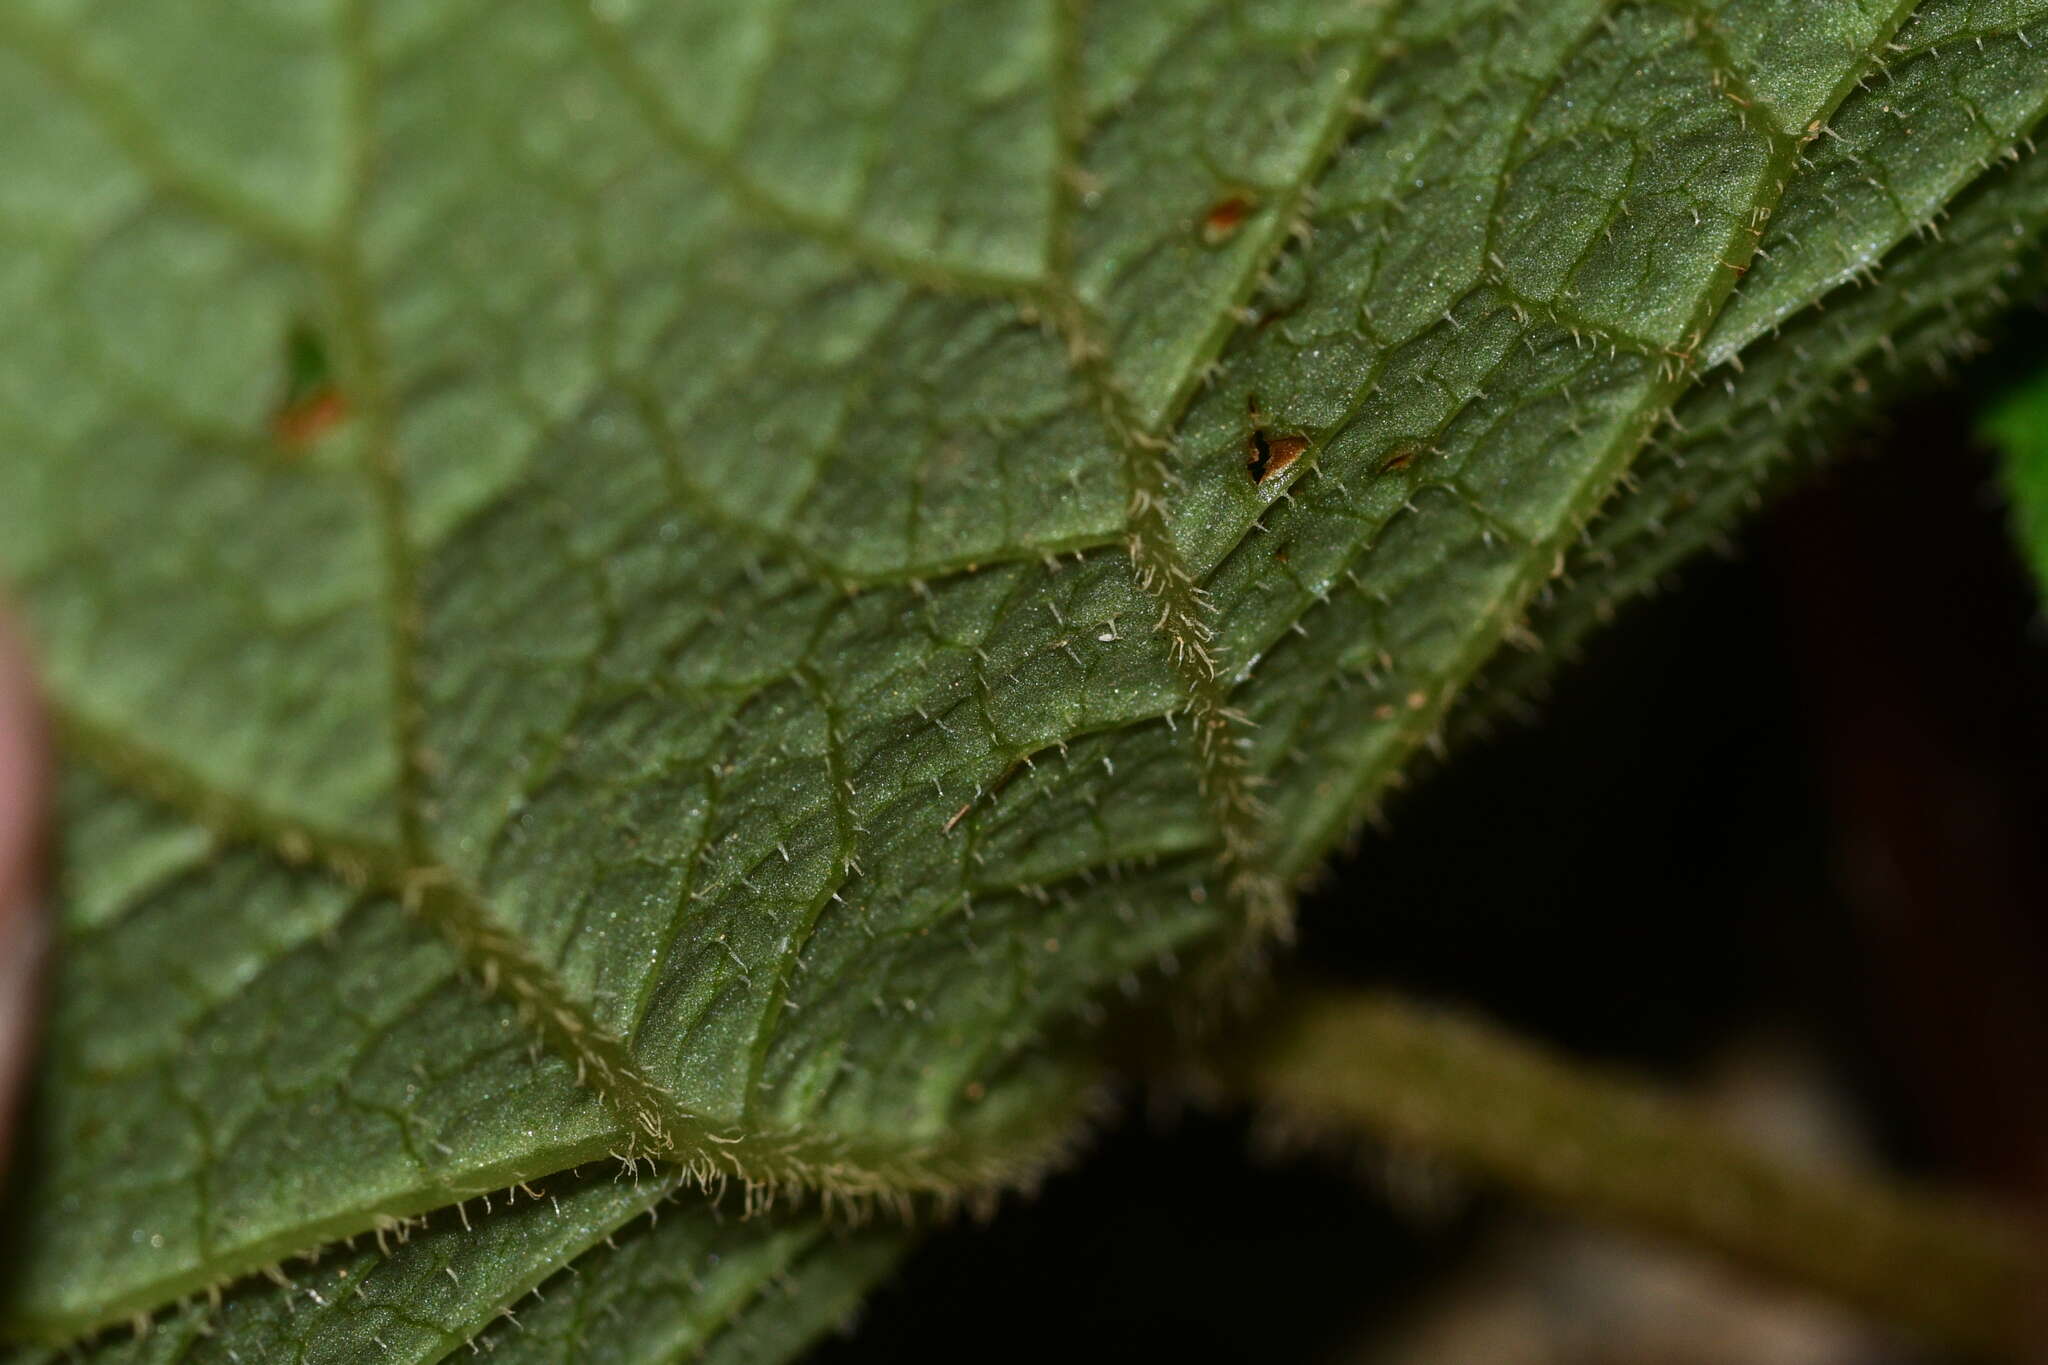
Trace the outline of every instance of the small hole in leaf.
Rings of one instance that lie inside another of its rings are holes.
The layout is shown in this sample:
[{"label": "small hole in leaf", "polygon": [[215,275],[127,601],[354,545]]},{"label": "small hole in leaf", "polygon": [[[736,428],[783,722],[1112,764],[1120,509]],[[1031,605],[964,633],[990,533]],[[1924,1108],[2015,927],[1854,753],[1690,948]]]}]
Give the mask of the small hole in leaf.
[{"label": "small hole in leaf", "polygon": [[1247,404],[1251,427],[1245,446],[1247,471],[1255,485],[1286,471],[1307,451],[1311,443],[1307,438],[1299,435],[1271,435],[1267,432],[1265,415],[1260,411],[1256,394],[1248,394]]},{"label": "small hole in leaf", "polygon": [[271,418],[271,434],[279,444],[295,451],[310,446],[345,421],[348,415],[348,402],[334,381],[333,369],[327,346],[318,333],[307,325],[296,324],[286,336],[284,393]]},{"label": "small hole in leaf", "polygon": [[1257,203],[1249,196],[1242,193],[1232,193],[1216,201],[1205,213],[1201,225],[1201,237],[1208,246],[1219,246],[1233,238],[1255,209]]},{"label": "small hole in leaf", "polygon": [[1310,444],[1309,439],[1297,435],[1275,436],[1269,437],[1262,431],[1254,431],[1247,445],[1247,470],[1256,485],[1284,473],[1306,452]]}]

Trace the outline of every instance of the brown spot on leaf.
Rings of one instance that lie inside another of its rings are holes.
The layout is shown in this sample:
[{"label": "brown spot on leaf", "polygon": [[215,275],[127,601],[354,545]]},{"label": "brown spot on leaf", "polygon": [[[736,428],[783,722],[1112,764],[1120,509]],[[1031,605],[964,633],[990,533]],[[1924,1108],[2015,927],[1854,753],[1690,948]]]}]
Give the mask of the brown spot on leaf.
[{"label": "brown spot on leaf", "polygon": [[315,328],[301,322],[288,329],[284,345],[284,390],[270,421],[271,436],[282,446],[293,451],[305,448],[341,424],[349,415],[349,404],[337,385],[328,347]]},{"label": "brown spot on leaf", "polygon": [[1247,408],[1250,430],[1245,446],[1247,470],[1254,484],[1262,484],[1266,479],[1282,473],[1292,466],[1310,446],[1309,438],[1299,435],[1271,435],[1267,428],[1267,416],[1262,411],[1255,393],[1247,393]]},{"label": "brown spot on leaf", "polygon": [[273,436],[280,444],[292,449],[300,449],[310,445],[342,423],[348,417],[348,406],[345,396],[331,385],[315,390],[281,407],[273,416],[271,426]]},{"label": "brown spot on leaf", "polygon": [[1256,207],[1254,199],[1242,193],[1232,193],[1214,203],[1203,216],[1200,235],[1207,246],[1219,246],[1233,238]]},{"label": "brown spot on leaf", "polygon": [[1268,436],[1263,430],[1255,429],[1248,438],[1246,468],[1255,485],[1286,472],[1309,449],[1309,439],[1298,435]]},{"label": "brown spot on leaf", "polygon": [[1422,448],[1411,443],[1398,446],[1380,463],[1377,473],[1383,474],[1401,471],[1409,467]]}]

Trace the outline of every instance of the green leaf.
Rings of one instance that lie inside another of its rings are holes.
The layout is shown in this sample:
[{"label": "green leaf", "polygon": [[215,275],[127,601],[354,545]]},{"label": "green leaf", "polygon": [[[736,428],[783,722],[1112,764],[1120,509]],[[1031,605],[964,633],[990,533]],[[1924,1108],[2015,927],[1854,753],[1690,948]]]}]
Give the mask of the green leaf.
[{"label": "green leaf", "polygon": [[[1030,1180],[1069,1145],[1098,1071],[1086,1038],[1108,997],[1171,977],[1189,955],[1286,926],[1290,890],[1383,793],[1529,611],[1618,485],[1636,482],[1594,534],[1628,541],[1692,508],[1703,539],[1755,488],[1766,455],[1877,398],[1871,348],[1938,354],[1989,314],[1982,285],[2036,255],[2048,207],[2026,139],[2048,103],[2048,4],[1413,0],[1412,4],[851,0],[789,5],[358,0],[210,16],[46,0],[0,13],[0,432],[0,566],[30,617],[69,753],[55,1016],[0,1300],[10,1330],[54,1339],[90,1330],[348,1235],[617,1153],[707,1179],[865,1199],[973,1195]],[[1595,557],[1541,611],[1587,616],[1630,582]],[[615,1271],[619,1292],[697,1312],[649,1269]],[[503,1282],[540,1283],[553,1251]]]},{"label": "green leaf", "polygon": [[[2048,159],[2029,157],[1986,173],[1947,207],[1938,235],[1922,234],[1865,267],[1881,287],[1847,286],[1746,351],[1741,381],[1732,387],[1701,385],[1680,401],[1667,431],[1640,456],[1628,486],[1614,497],[1567,555],[1564,574],[1537,602],[1528,626],[1547,648],[1540,652],[1507,651],[1490,664],[1485,688],[1466,707],[1461,724],[1479,729],[1505,710],[1521,709],[1561,660],[1634,597],[1652,592],[1692,555],[1724,543],[1730,524],[1759,502],[1759,493],[1790,483],[1830,455],[1844,432],[1868,420],[1879,402],[1922,375],[1944,375],[1986,345],[1982,333],[2014,300],[2030,297],[2048,282],[2041,207],[2048,202]],[[1994,432],[2024,430],[2025,397],[2019,397],[1995,420]],[[2020,462],[2008,461],[2008,483],[2016,477]]]},{"label": "green leaf", "polygon": [[664,1210],[658,1225],[591,1254],[575,1265],[575,1273],[547,1286],[538,1304],[520,1311],[515,1327],[495,1327],[485,1345],[515,1365],[569,1360],[640,1365],[701,1361],[711,1365],[747,1365],[791,1359],[822,1335],[852,1318],[868,1291],[898,1264],[909,1240],[900,1229],[885,1227],[821,1232],[815,1222],[762,1234],[752,1222],[707,1234],[700,1213]]},{"label": "green leaf", "polygon": [[[375,1360],[385,1365],[428,1365],[476,1342],[509,1360],[753,1361],[787,1359],[850,1312],[867,1288],[896,1263],[906,1239],[899,1230],[828,1233],[814,1220],[720,1218],[702,1205],[665,1205],[675,1181],[625,1182],[567,1174],[550,1183],[563,1193],[513,1190],[502,1203],[444,1213],[295,1269],[293,1277],[247,1282],[212,1302],[191,1303],[134,1334],[117,1328],[86,1348],[82,1358],[96,1365],[219,1365],[258,1360]],[[76,1354],[23,1350],[0,1356],[9,1365],[34,1365]]]},{"label": "green leaf", "polygon": [[2036,376],[2002,399],[1985,418],[1984,431],[2001,447],[2004,455],[2003,479],[2013,510],[2015,539],[2041,585],[2048,590],[2048,376]]}]

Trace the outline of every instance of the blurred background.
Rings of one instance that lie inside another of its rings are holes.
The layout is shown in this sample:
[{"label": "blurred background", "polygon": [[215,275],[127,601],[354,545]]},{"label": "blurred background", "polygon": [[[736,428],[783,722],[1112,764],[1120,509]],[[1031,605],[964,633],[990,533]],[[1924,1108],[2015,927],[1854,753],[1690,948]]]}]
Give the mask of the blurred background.
[{"label": "blurred background", "polygon": [[[1295,962],[1352,983],[1389,985],[1471,1009],[1579,1056],[1620,1064],[1684,1088],[1789,1160],[1879,1167],[1970,1190],[2025,1213],[2048,1215],[2048,839],[2048,621],[2010,539],[1993,456],[1974,433],[1986,399],[2048,362],[2048,318],[2035,315],[1957,383],[1853,440],[1838,462],[1743,529],[1731,559],[1695,563],[1662,595],[1637,604],[1558,677],[1536,723],[1465,745],[1392,807],[1305,902]],[[1460,1365],[1621,1362],[1867,1365],[1950,1360],[1705,1258],[1547,1215],[1394,1152],[1347,1161],[1263,1152],[1240,1117],[1174,1113],[1134,1089],[1121,1121],[1081,1165],[981,1228],[967,1221],[938,1232],[819,1361],[1213,1359]]]}]

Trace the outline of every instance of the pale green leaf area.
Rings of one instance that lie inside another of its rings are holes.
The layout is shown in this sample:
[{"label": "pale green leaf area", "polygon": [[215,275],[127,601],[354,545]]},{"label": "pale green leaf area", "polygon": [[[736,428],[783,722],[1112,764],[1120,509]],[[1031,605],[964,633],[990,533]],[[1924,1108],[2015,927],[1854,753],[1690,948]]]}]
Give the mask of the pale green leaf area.
[{"label": "pale green leaf area", "polygon": [[1985,433],[2003,449],[2003,482],[2012,507],[2014,537],[2043,591],[2048,591],[2048,381],[2036,376],[2007,396],[1986,416]]},{"label": "pale green leaf area", "polygon": [[[1285,924],[1292,887],[1373,807],[1503,644],[1569,639],[1674,554],[1722,530],[1780,456],[1821,442],[1985,324],[2039,252],[2048,196],[2029,138],[2048,100],[2048,1],[1505,0],[950,0],[455,0],[174,6],[23,0],[0,18],[0,565],[32,627],[69,756],[49,1058],[6,1220],[15,1249],[0,1318],[18,1336],[63,1341],[381,1225],[467,1201],[390,1260],[359,1263],[404,1299],[424,1257],[475,1258],[477,1290],[407,1319],[425,1361],[537,1285],[549,1296],[491,1337],[662,1361],[712,1346],[774,1360],[881,1274],[895,1239],[842,1244],[811,1223],[720,1225],[693,1194],[558,1295],[543,1284],[579,1248],[566,1226],[502,1231],[503,1189],[617,1154],[746,1189],[724,1216],[782,1186],[886,1203],[1025,1185],[1070,1147],[1100,1078],[1087,1038],[1107,1007]],[[796,1265],[794,1298],[747,1333],[761,1272],[699,1290],[654,1243],[733,1236]],[[306,1317],[300,1294],[249,1281],[195,1351],[236,1351],[291,1318],[361,1353],[368,1319]],[[291,398],[307,336],[334,389],[317,416]]]}]

